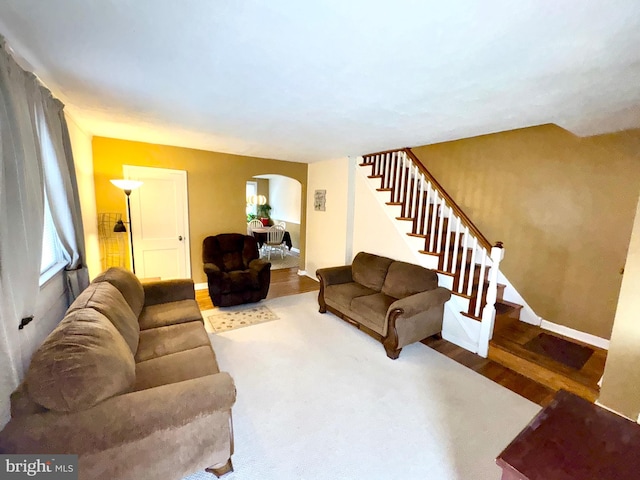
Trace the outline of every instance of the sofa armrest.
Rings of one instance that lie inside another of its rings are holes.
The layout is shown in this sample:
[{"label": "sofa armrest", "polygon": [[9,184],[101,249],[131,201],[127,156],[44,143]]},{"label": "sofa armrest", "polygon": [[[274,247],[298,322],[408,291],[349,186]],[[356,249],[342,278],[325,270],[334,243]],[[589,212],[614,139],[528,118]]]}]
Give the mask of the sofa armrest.
[{"label": "sofa armrest", "polygon": [[175,279],[173,280],[155,281],[143,283],[143,287],[145,296],[145,306],[190,299],[195,299],[195,294],[194,283],[192,279]]},{"label": "sofa armrest", "polygon": [[327,286],[337,284],[348,283],[353,281],[352,274],[352,269],[351,265],[342,266],[317,269],[316,274],[322,285]]},{"label": "sofa armrest", "polygon": [[267,261],[265,261],[261,259],[253,259],[249,264],[249,269],[250,269],[259,273],[265,269],[265,268],[269,268],[271,267],[271,263]]},{"label": "sofa armrest", "polygon": [[[0,451],[16,453],[63,453],[89,455],[110,450],[114,456],[114,449],[126,449],[131,444],[148,442],[150,447],[162,437],[161,432],[180,428],[203,417],[230,411],[236,397],[235,386],[230,374],[223,372],[215,374],[112,397],[89,409],[70,413],[47,412],[14,418],[7,425],[0,438]],[[179,442],[188,442],[190,438],[184,437]],[[192,440],[196,443],[201,442],[200,438]]]},{"label": "sofa armrest", "polygon": [[449,290],[443,287],[438,287],[434,289],[417,293],[396,301],[389,306],[388,314],[394,310],[401,310],[400,316],[404,317],[410,317],[427,310],[435,306],[438,306],[443,304],[450,299],[451,293]]}]

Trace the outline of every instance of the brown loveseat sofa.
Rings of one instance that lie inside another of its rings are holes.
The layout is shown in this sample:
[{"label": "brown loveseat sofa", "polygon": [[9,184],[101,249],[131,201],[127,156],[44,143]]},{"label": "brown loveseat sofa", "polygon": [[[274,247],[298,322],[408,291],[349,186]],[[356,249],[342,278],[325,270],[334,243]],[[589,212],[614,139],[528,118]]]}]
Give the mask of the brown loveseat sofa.
[{"label": "brown loveseat sofa", "polygon": [[449,290],[438,286],[438,278],[436,272],[417,265],[398,261],[368,253],[361,252],[356,255],[351,265],[329,268],[318,269],[316,274],[320,281],[320,290],[318,299],[321,314],[328,310],[366,332],[383,343],[388,358],[396,359],[404,346],[441,332],[443,319],[444,303],[449,300],[451,294]]},{"label": "brown loveseat sofa", "polygon": [[69,308],[64,318],[34,354],[23,382],[11,396],[11,420],[0,434],[0,452],[25,454],[62,453],[79,454],[79,479],[99,480],[179,479],[200,469],[209,469],[218,476],[232,470],[230,457],[233,452],[231,409],[236,397],[234,382],[228,373],[220,372],[195,299],[193,282],[189,280],[172,280],[141,284],[133,274],[121,268],[111,268],[97,277]]}]

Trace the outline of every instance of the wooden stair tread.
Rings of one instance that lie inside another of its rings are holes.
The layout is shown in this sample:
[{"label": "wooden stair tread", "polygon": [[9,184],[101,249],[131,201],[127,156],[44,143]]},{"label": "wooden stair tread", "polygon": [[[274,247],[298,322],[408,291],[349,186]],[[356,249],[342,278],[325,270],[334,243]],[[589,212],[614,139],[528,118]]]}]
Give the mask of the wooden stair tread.
[{"label": "wooden stair tread", "polygon": [[[496,303],[500,303],[506,306],[516,310],[520,310],[524,307],[522,305],[515,303],[502,299],[503,300],[496,301]],[[500,284],[498,284],[499,286],[500,288]],[[501,286],[504,287],[506,286]]]},{"label": "wooden stair tread", "polygon": [[358,165],[362,167],[367,166],[373,166],[374,164],[375,163],[365,162],[363,163],[361,163]]},{"label": "wooden stair tread", "polygon": [[368,178],[373,179],[379,178],[383,178],[383,175],[369,175]]},{"label": "wooden stair tread", "polygon": [[[551,358],[531,351],[525,348],[524,344],[541,333],[552,335],[578,344],[582,343],[545,330],[537,326],[518,321],[504,325],[504,319],[500,318],[503,327],[495,330],[493,338],[490,343],[494,355],[500,358],[493,359],[500,363],[521,373],[526,376],[549,377],[550,386],[554,388],[562,388],[563,384],[571,385],[580,384],[597,395],[598,389],[597,383],[603,370],[607,352],[596,347],[589,346],[595,351],[580,371],[567,366]],[[512,365],[507,365],[499,360],[512,362]],[[534,373],[528,374],[529,369]],[[537,377],[533,379],[540,381]],[[490,349],[490,359],[492,354]]]},{"label": "wooden stair tread", "polygon": [[390,192],[394,190],[390,188],[389,188],[377,188],[376,191],[383,192]]},{"label": "wooden stair tread", "polygon": [[462,315],[466,317],[474,320],[480,322],[482,321],[482,319],[466,312],[460,312]]},{"label": "wooden stair tread", "polygon": [[598,397],[598,388],[586,385],[563,374],[547,368],[526,358],[519,356],[520,352],[515,353],[496,345],[492,340],[489,344],[489,353],[488,358],[514,371],[555,390],[565,389],[578,395],[592,402]]},{"label": "wooden stair tread", "polygon": [[403,202],[386,202],[386,205],[393,206],[402,206],[403,204]]}]

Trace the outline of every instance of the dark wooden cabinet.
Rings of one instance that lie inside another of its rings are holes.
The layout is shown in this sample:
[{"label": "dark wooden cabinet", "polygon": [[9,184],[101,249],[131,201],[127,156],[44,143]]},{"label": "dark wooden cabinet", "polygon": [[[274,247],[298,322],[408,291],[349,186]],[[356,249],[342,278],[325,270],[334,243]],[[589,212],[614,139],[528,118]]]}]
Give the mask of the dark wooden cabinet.
[{"label": "dark wooden cabinet", "polygon": [[556,396],[505,449],[495,461],[503,470],[502,480],[640,480],[640,425],[565,391],[560,391]]}]

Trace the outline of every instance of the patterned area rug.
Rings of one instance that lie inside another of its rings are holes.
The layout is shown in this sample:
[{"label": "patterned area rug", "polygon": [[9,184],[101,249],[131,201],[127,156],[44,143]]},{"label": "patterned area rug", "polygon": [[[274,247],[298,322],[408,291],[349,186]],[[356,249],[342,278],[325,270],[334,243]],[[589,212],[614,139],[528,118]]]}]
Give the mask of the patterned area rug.
[{"label": "patterned area rug", "polygon": [[207,330],[213,333],[218,333],[258,324],[278,319],[278,316],[273,313],[268,307],[261,305],[259,306],[243,306],[224,308],[219,308],[203,311],[201,315],[206,319]]}]

